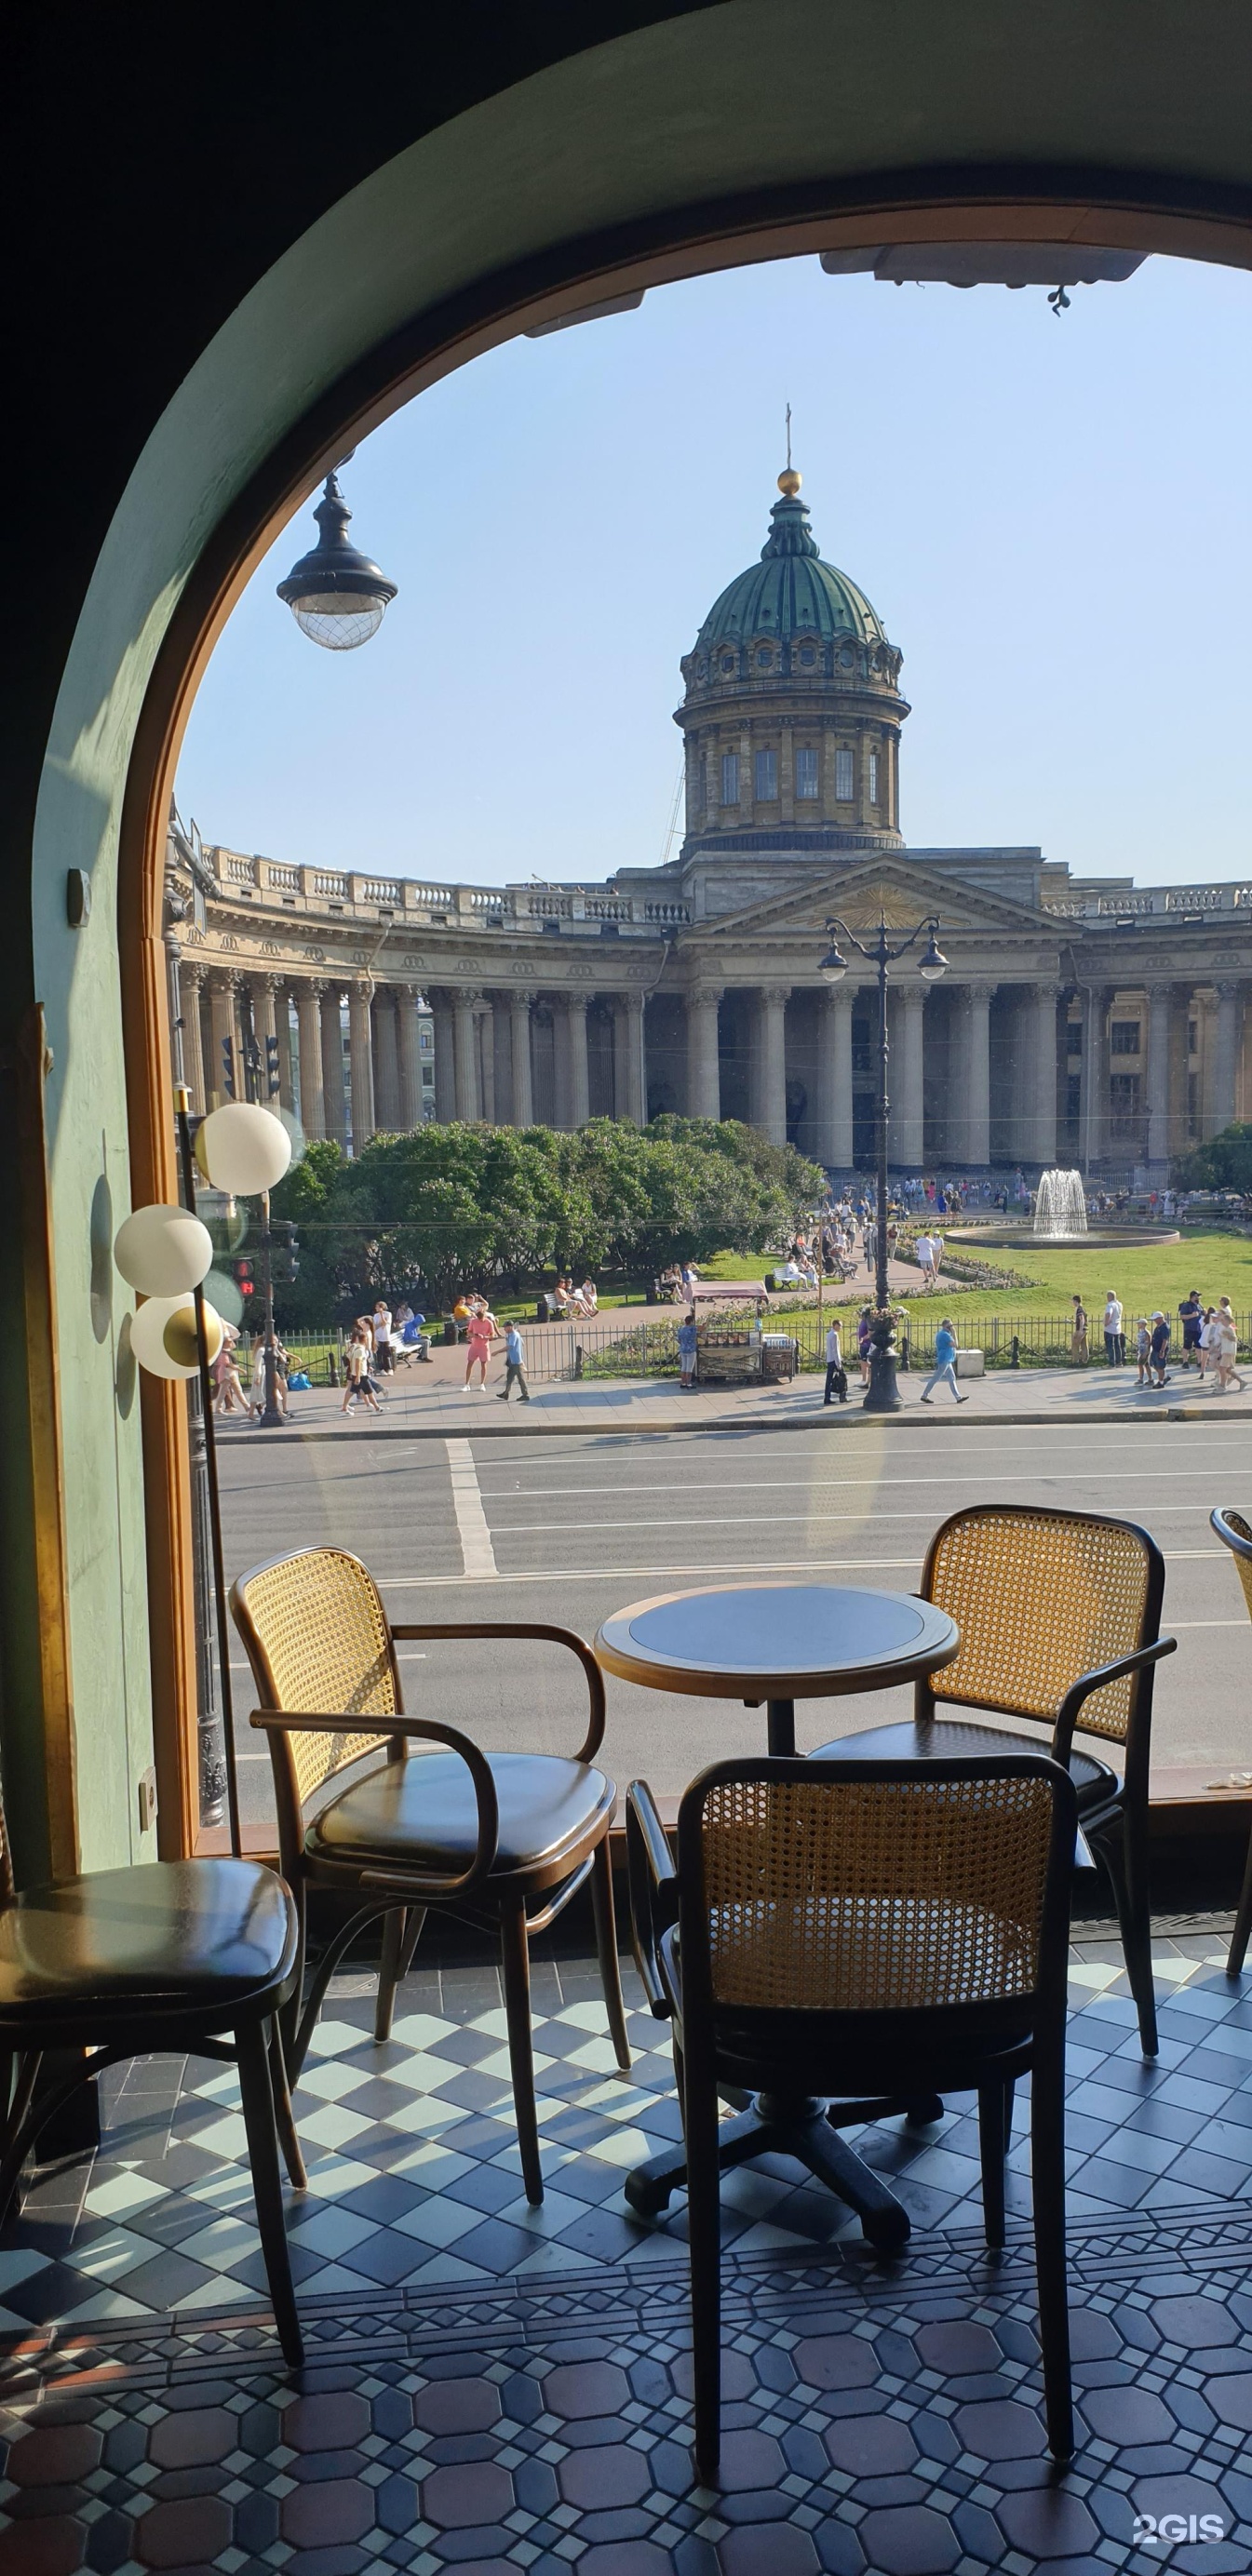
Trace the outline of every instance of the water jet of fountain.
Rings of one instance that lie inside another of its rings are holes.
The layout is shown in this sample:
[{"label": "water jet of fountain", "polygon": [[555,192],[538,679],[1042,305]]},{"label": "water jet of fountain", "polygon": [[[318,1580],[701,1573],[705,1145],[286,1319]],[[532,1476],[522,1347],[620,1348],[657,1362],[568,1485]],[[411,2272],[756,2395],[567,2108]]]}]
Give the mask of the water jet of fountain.
[{"label": "water jet of fountain", "polygon": [[1088,1225],[1084,1184],[1080,1173],[1074,1170],[1050,1169],[1042,1172],[1035,1200],[1033,1230],[1035,1235],[1058,1240],[1066,1240],[1087,1235]]}]

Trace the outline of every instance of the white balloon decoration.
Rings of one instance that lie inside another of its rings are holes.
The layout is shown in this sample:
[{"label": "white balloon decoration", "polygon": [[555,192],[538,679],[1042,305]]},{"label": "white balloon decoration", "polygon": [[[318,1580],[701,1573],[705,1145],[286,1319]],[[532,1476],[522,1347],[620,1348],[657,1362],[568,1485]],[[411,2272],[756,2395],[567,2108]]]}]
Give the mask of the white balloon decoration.
[{"label": "white balloon decoration", "polygon": [[212,1185],[232,1196],[254,1196],[275,1187],[290,1166],[292,1144],[287,1128],[276,1114],[258,1104],[228,1101],[205,1118],[196,1135],[196,1158]]},{"label": "white balloon decoration", "polygon": [[120,1273],[130,1286],[146,1296],[168,1296],[188,1292],[203,1281],[213,1261],[213,1244],[208,1230],[198,1217],[179,1205],[157,1203],[137,1209],[122,1224],[115,1239],[114,1256]]},{"label": "white balloon decoration", "polygon": [[[152,1374],[168,1380],[186,1380],[197,1374],[194,1298],[186,1293],[179,1296],[154,1296],[146,1299],[136,1312],[131,1325],[130,1342],[135,1359]],[[204,1309],[207,1353],[210,1363],[218,1356],[224,1339],[221,1318],[206,1301]]]}]

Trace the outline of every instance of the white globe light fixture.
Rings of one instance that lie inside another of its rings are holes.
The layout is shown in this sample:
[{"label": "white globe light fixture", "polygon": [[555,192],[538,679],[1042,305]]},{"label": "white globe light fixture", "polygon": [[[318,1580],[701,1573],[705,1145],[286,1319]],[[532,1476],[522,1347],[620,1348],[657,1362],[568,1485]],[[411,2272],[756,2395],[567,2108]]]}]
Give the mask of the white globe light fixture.
[{"label": "white globe light fixture", "polygon": [[397,585],[386,578],[377,565],[349,544],[346,531],[351,514],[341,494],[334,470],[326,480],[323,498],[314,514],[320,533],[317,546],[298,561],[289,576],[277,586],[277,596],[289,605],[302,632],[317,645],[338,651],[354,649],[370,639],[380,626],[387,606],[397,593]]},{"label": "white globe light fixture", "polygon": [[195,1146],[196,1159],[211,1185],[231,1197],[260,1196],[276,1186],[291,1165],[292,1141],[287,1128],[276,1114],[258,1104],[229,1101],[213,1111],[200,1123]]},{"label": "white globe light fixture", "polygon": [[[149,1297],[138,1309],[131,1324],[130,1345],[136,1360],[152,1375],[171,1381],[188,1380],[198,1375],[199,1361],[194,1297],[189,1293]],[[225,1336],[220,1316],[206,1301],[203,1307],[206,1357],[210,1366],[219,1354]]]},{"label": "white globe light fixture", "polygon": [[115,1239],[114,1258],[124,1280],[141,1295],[169,1297],[184,1294],[202,1283],[213,1262],[212,1238],[202,1221],[181,1205],[157,1203],[135,1210],[122,1224]]}]

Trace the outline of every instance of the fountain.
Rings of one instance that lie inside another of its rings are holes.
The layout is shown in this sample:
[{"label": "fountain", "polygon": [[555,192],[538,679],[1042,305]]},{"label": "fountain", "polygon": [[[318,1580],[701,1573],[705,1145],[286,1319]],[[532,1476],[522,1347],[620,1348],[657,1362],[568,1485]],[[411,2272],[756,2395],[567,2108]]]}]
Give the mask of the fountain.
[{"label": "fountain", "polygon": [[1033,1229],[1035,1236],[1057,1241],[1069,1241],[1088,1235],[1088,1222],[1084,1182],[1077,1170],[1052,1168],[1042,1172],[1035,1199]]}]

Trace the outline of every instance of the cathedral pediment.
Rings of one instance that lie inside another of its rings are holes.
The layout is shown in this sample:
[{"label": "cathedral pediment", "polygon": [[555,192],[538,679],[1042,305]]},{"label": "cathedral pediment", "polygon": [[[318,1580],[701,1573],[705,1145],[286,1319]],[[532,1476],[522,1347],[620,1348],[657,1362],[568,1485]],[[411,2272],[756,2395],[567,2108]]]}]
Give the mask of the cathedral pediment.
[{"label": "cathedral pediment", "polygon": [[883,918],[889,930],[910,931],[924,916],[937,915],[945,932],[1038,934],[1041,929],[1056,937],[1056,923],[1040,910],[912,860],[904,853],[875,851],[860,862],[817,871],[800,887],[793,881],[779,893],[703,920],[687,935],[713,947],[800,932],[819,936],[836,913],[859,935],[874,933]]}]

